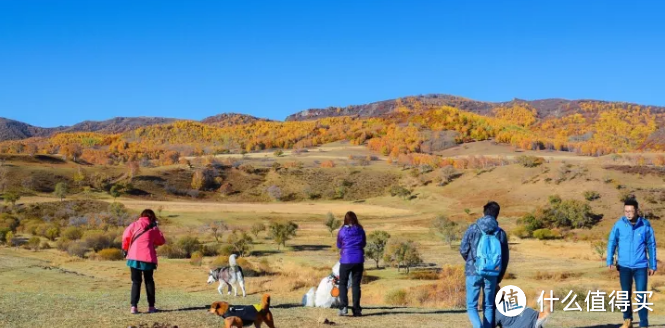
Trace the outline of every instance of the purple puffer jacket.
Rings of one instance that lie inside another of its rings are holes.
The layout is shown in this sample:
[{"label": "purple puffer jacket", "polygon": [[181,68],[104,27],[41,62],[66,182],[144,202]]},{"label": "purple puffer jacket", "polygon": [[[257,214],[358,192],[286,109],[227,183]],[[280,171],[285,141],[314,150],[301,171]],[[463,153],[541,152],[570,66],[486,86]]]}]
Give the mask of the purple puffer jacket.
[{"label": "purple puffer jacket", "polygon": [[339,231],[337,239],[337,246],[340,250],[340,264],[351,264],[364,263],[364,248],[366,245],[366,237],[365,232],[362,227],[355,225],[344,225]]}]

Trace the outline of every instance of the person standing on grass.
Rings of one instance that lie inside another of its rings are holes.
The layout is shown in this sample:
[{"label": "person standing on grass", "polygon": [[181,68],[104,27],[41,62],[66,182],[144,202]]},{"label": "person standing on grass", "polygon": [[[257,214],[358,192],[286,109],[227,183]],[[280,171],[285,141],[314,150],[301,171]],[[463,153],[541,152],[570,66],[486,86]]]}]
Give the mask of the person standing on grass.
[{"label": "person standing on grass", "polygon": [[[465,268],[466,282],[466,293],[467,313],[474,328],[489,328],[494,327],[494,315],[495,305],[494,298],[497,286],[502,280],[507,268],[509,260],[509,253],[507,236],[504,230],[499,227],[497,219],[501,208],[498,203],[491,201],[484,206],[484,216],[471,225],[465,233],[460,246],[460,253],[466,262]],[[479,293],[482,288],[484,296],[483,305],[483,312],[484,320],[481,322],[478,310]]]},{"label": "person standing on grass", "polygon": [[[633,302],[632,293],[633,279],[638,292],[646,291],[647,287],[648,276],[654,275],[657,269],[656,242],[653,228],[647,219],[639,216],[639,203],[634,199],[628,199],[624,204],[624,215],[614,225],[609,236],[607,254],[607,266],[611,271],[615,264],[614,259],[615,251],[617,255],[616,267],[620,275],[620,282],[622,290],[628,292],[628,299]],[[623,313],[624,322],[622,328],[632,327],[633,315],[632,307],[630,304]],[[646,308],[639,309],[640,327],[648,327],[648,312]],[[647,299],[641,299],[642,303],[646,303]]]},{"label": "person standing on grass", "polygon": [[340,250],[340,256],[339,289],[340,308],[338,314],[345,317],[348,313],[348,287],[349,273],[352,277],[353,308],[352,306],[353,316],[362,316],[360,304],[361,293],[361,289],[360,285],[364,268],[364,249],[366,245],[366,235],[362,225],[359,224],[356,214],[350,211],[345,214],[343,227],[339,229],[337,240],[337,246]]},{"label": "person standing on grass", "polygon": [[140,218],[136,221],[130,224],[124,231],[122,241],[122,249],[126,252],[127,264],[130,268],[132,284],[131,295],[131,306],[130,313],[135,314],[139,313],[137,306],[140,298],[140,291],[143,277],[145,280],[146,290],[149,308],[148,313],[158,312],[155,306],[155,286],[153,278],[153,273],[157,266],[157,260],[156,247],[165,244],[165,239],[161,231],[157,226],[157,218],[152,210],[146,209],[141,214]]}]

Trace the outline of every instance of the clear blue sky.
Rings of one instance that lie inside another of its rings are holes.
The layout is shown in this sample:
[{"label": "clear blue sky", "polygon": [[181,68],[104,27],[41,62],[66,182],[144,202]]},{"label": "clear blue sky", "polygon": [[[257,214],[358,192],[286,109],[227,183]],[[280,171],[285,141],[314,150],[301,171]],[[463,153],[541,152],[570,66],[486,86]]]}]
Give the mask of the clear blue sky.
[{"label": "clear blue sky", "polygon": [[309,108],[360,104],[403,96],[430,93],[446,93],[487,101],[557,97],[572,99],[587,98],[665,105],[665,1],[400,1],[123,1],[119,0],[43,1],[1,0],[0,5],[0,115],[44,127],[73,124],[87,119],[100,120],[118,116],[157,116],[198,119],[224,112],[238,112],[280,120],[292,113]]}]

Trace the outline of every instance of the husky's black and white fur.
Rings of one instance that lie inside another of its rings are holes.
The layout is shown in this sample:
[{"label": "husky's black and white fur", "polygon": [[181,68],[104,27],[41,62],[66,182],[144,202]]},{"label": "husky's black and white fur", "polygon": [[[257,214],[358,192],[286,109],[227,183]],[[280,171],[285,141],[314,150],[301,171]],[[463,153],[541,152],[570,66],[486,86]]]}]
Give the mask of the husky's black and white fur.
[{"label": "husky's black and white fur", "polygon": [[237,254],[232,254],[229,258],[229,266],[217,268],[209,272],[209,277],[207,283],[210,284],[216,281],[220,282],[218,289],[219,294],[223,296],[222,290],[225,283],[228,287],[228,294],[231,295],[231,290],[233,288],[234,296],[238,296],[236,284],[237,282],[239,284],[242,291],[243,297],[246,297],[246,293],[242,268],[237,263]]}]

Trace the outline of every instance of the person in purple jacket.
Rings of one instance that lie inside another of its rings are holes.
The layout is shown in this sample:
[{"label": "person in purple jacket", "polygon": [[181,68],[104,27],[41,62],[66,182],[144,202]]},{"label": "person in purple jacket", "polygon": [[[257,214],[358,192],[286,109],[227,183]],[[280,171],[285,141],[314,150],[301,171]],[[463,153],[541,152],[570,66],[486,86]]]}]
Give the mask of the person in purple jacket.
[{"label": "person in purple jacket", "polygon": [[340,304],[339,315],[344,316],[348,314],[348,284],[349,274],[351,274],[352,285],[353,303],[352,313],[354,317],[362,316],[360,307],[361,289],[360,285],[364,267],[364,248],[366,245],[366,235],[364,229],[359,223],[356,214],[350,211],[345,214],[343,227],[339,231],[337,239],[337,246],[340,250],[340,263],[339,292]]}]

